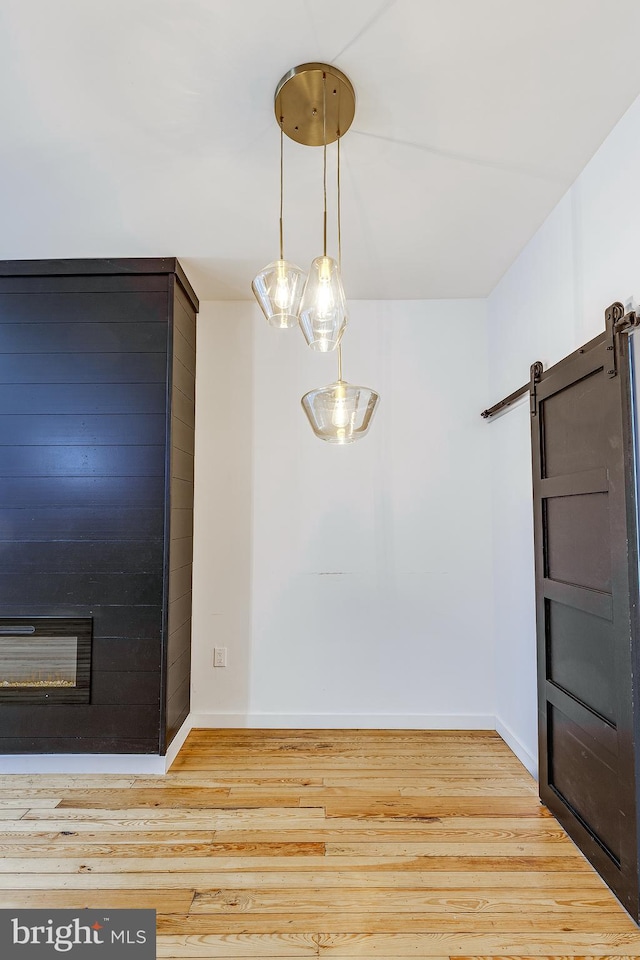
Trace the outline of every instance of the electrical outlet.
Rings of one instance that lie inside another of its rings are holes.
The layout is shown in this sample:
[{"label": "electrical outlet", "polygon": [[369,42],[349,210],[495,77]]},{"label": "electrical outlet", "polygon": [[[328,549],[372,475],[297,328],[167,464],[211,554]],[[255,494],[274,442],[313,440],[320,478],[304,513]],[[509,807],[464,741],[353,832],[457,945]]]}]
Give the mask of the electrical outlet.
[{"label": "electrical outlet", "polygon": [[226,667],[227,663],[227,647],[214,647],[214,667]]}]

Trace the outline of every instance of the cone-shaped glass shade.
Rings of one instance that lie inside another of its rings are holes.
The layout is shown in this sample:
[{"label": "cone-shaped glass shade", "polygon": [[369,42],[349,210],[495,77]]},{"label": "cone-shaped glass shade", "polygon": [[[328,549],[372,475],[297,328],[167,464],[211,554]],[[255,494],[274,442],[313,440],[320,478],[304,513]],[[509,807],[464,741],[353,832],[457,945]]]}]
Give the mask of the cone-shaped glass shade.
[{"label": "cone-shaped glass shade", "polygon": [[270,325],[283,329],[294,327],[298,323],[300,307],[305,281],[305,273],[293,263],[281,259],[267,265],[253,280],[252,289]]},{"label": "cone-shaped glass shade", "polygon": [[339,270],[336,261],[329,257],[324,256],[315,259],[312,263],[304,291],[300,313],[300,325],[308,345],[313,349],[324,352],[334,350],[338,345],[347,322],[345,297]]},{"label": "cone-shaped glass shade", "polygon": [[310,423],[317,437],[330,443],[343,444],[350,443],[366,435],[379,400],[379,395],[370,388],[352,385],[341,380],[324,387],[315,389],[304,395],[301,402]]}]

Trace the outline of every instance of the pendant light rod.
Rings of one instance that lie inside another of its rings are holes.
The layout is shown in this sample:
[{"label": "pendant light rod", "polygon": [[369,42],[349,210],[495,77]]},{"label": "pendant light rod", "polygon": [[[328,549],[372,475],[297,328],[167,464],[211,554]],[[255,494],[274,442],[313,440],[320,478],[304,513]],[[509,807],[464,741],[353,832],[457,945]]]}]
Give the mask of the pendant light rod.
[{"label": "pendant light rod", "polygon": [[341,253],[342,249],[341,240],[341,192],[340,169],[340,144],[341,140],[340,131],[338,131],[337,146],[337,230],[338,252],[338,266],[340,271],[342,271],[342,266]]},{"label": "pendant light rod", "polygon": [[323,71],[322,79],[323,103],[323,114],[322,118],[323,124],[323,180],[324,202],[323,239],[324,258],[327,256],[327,145],[326,122],[326,72]]},{"label": "pendant light rod", "polygon": [[[341,204],[340,181],[340,132],[338,129],[337,148],[337,228],[338,250],[338,267],[341,273],[342,264],[341,261]],[[340,340],[337,348],[338,358],[338,381],[342,382],[343,377],[342,372],[342,344]]]},{"label": "pendant light rod", "polygon": [[280,196],[279,227],[280,249],[280,261],[284,260],[283,224],[283,204],[284,182],[283,151],[283,141],[284,137],[283,126],[283,119],[281,116],[280,121]]}]

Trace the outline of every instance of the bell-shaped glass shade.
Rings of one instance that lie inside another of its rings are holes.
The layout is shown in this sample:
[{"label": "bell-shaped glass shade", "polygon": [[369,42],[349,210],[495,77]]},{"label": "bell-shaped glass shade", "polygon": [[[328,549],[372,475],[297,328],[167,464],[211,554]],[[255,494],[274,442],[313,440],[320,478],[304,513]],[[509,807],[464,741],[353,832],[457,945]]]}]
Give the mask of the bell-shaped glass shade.
[{"label": "bell-shaped glass shade", "polygon": [[270,325],[282,329],[295,327],[298,323],[300,307],[306,277],[303,271],[293,263],[281,259],[267,265],[253,280],[252,289]]},{"label": "bell-shaped glass shade", "polygon": [[346,302],[339,270],[336,261],[329,257],[324,256],[315,259],[312,263],[304,291],[300,312],[300,325],[308,345],[313,349],[324,352],[334,350],[338,345],[347,322]]},{"label": "bell-shaped glass shade", "polygon": [[317,437],[330,443],[347,444],[365,436],[369,429],[371,421],[379,401],[379,395],[370,388],[352,385],[340,380],[327,386],[310,391],[301,398],[302,406]]}]

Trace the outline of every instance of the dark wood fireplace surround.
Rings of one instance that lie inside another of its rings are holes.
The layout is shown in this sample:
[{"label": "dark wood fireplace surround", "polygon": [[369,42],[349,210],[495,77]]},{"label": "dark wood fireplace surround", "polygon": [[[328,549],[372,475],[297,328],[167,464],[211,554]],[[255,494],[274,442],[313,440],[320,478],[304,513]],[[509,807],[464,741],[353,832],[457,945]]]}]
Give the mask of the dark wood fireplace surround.
[{"label": "dark wood fireplace surround", "polygon": [[195,326],[198,301],[176,258],[155,259],[22,261],[0,261],[0,618],[92,618],[90,702],[0,701],[0,753],[163,753],[189,711],[193,497]]}]

